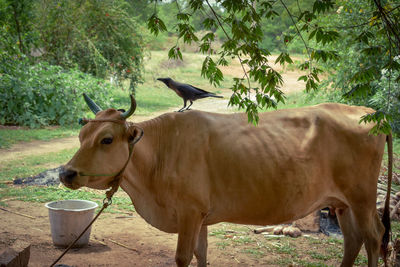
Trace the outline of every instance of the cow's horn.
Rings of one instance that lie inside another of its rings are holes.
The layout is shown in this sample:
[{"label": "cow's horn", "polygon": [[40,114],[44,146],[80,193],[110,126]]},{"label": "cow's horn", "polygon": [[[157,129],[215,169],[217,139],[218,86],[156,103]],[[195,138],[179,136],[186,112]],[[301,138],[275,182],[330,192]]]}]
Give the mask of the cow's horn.
[{"label": "cow's horn", "polygon": [[84,93],[83,94],[85,101],[91,110],[95,115],[100,111],[102,110],[97,104]]},{"label": "cow's horn", "polygon": [[136,108],[136,102],[133,96],[134,95],[130,95],[131,101],[131,105],[129,110],[121,114],[121,117],[124,119],[126,119],[131,116],[134,112]]}]

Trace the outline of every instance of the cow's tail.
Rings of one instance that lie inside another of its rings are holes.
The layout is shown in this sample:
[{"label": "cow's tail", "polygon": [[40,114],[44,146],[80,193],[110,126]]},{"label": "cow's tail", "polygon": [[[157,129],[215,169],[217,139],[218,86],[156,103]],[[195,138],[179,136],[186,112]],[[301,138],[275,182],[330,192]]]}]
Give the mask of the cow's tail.
[{"label": "cow's tail", "polygon": [[387,266],[388,246],[390,239],[391,226],[390,217],[390,198],[392,178],[393,158],[393,148],[392,137],[391,132],[387,137],[386,139],[388,148],[388,177],[387,184],[388,182],[385,204],[384,209],[382,217],[382,222],[385,228],[385,231],[382,240],[382,244],[381,246],[383,259],[385,263],[385,266]]}]

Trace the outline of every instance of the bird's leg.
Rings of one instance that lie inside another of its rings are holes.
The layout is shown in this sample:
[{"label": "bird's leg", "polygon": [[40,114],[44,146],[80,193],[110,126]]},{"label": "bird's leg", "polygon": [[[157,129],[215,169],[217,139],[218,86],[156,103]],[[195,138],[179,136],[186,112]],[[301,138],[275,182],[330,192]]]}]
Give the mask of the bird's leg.
[{"label": "bird's leg", "polygon": [[184,110],[189,110],[191,105],[194,103],[192,102],[194,101],[190,100],[190,105]]},{"label": "bird's leg", "polygon": [[183,112],[184,111],[187,104],[187,100],[185,98],[184,101],[184,106],[179,110],[176,112]]}]

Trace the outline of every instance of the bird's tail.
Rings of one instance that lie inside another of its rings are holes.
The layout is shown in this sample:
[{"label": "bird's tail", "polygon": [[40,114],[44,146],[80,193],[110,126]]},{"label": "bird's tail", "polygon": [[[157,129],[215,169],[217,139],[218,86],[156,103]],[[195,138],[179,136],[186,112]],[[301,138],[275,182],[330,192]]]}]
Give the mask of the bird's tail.
[{"label": "bird's tail", "polygon": [[213,94],[208,94],[209,97],[222,98],[224,97],[222,96],[221,96]]}]

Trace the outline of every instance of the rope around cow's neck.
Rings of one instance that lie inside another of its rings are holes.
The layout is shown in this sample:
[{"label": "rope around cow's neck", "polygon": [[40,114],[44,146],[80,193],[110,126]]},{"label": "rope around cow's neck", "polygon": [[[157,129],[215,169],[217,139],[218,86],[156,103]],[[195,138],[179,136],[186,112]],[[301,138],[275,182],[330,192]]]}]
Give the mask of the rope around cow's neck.
[{"label": "rope around cow's neck", "polygon": [[[91,226],[100,215],[108,206],[112,204],[112,197],[117,191],[121,183],[123,176],[123,174],[131,158],[133,151],[134,144],[136,144],[142,137],[144,132],[143,129],[139,128],[141,131],[140,135],[134,139],[128,142],[129,154],[128,158],[126,162],[120,171],[115,174],[108,175],[98,174],[79,174],[85,176],[115,176],[110,183],[111,188],[106,191],[106,197],[103,201],[103,205],[101,209],[92,220],[88,225],[82,232],[65,250],[49,267],[52,267],[68,252],[83,235]],[[88,122],[109,122],[122,123],[127,125],[126,121],[118,120],[106,120],[95,119],[89,120],[84,118],[83,121]]]}]

